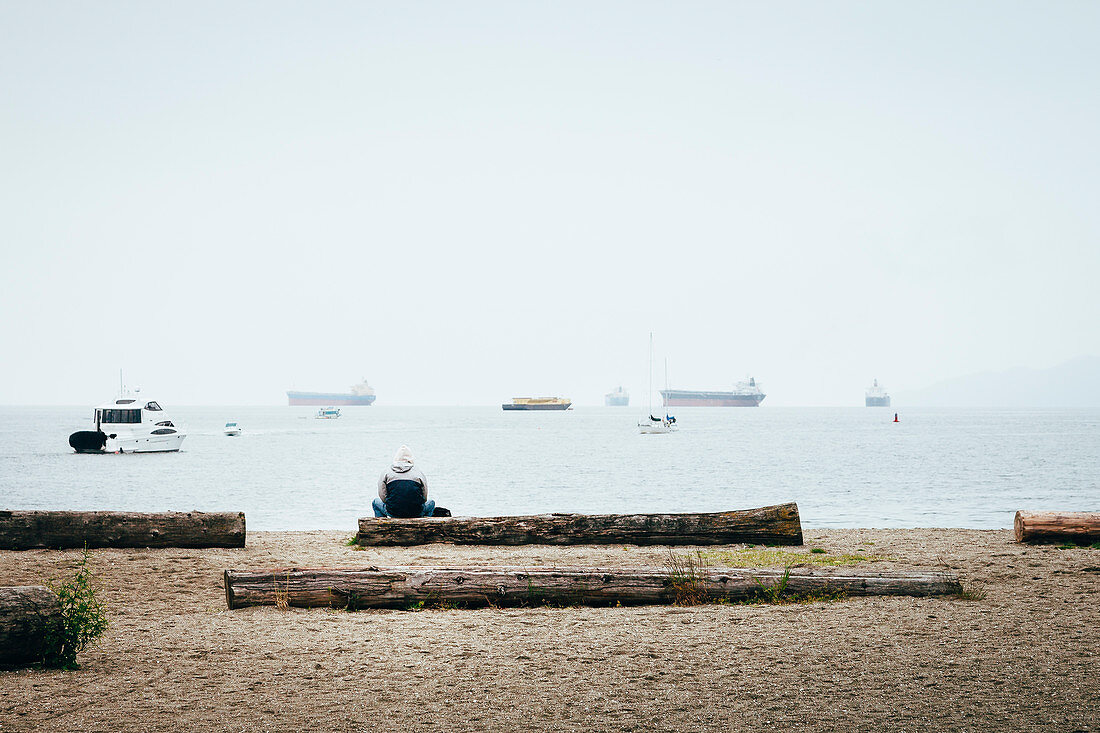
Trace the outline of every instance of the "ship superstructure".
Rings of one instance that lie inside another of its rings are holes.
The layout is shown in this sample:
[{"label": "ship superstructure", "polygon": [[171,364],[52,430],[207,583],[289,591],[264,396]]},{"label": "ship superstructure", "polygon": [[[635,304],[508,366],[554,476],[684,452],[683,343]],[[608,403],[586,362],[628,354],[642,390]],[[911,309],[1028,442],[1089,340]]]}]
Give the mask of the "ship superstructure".
[{"label": "ship superstructure", "polygon": [[688,406],[758,406],[766,396],[756,383],[755,378],[751,377],[746,380],[736,383],[734,390],[728,391],[666,389],[660,392],[664,402],[664,407]]},{"label": "ship superstructure", "polygon": [[865,406],[870,407],[888,407],[892,404],[890,396],[879,384],[876,377],[873,381],[872,386],[868,388],[865,394]]}]

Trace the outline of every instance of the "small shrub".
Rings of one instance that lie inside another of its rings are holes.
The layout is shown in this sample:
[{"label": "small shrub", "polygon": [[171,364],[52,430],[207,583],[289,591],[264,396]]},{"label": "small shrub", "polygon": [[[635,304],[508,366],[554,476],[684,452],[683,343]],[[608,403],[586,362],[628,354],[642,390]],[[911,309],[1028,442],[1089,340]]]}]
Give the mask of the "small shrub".
[{"label": "small shrub", "polygon": [[812,548],[810,553],[817,554],[825,554],[826,550],[822,548]]},{"label": "small shrub", "polygon": [[700,605],[708,602],[705,583],[705,573],[706,563],[701,553],[680,556],[675,554],[670,548],[667,564],[669,583],[672,593],[673,605],[686,606]]},{"label": "small shrub", "polygon": [[76,660],[78,654],[91,645],[104,633],[108,625],[104,607],[96,598],[96,588],[89,564],[91,553],[85,546],[75,574],[66,580],[47,582],[48,587],[58,596],[61,608],[60,619],[46,627],[42,666],[65,669],[77,669],[79,665]]}]

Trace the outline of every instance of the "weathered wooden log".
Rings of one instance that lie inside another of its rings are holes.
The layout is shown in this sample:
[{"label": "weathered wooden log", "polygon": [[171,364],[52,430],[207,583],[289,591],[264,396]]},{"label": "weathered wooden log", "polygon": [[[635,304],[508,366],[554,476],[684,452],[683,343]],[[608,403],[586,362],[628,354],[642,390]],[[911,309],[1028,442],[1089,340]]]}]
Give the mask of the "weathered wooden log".
[{"label": "weathered wooden log", "polygon": [[1043,512],[1017,511],[1014,521],[1015,538],[1017,542],[1037,543],[1064,542],[1083,544],[1100,542],[1100,512]]},{"label": "weathered wooden log", "polygon": [[604,515],[556,514],[525,516],[420,518],[404,519],[367,517],[359,519],[358,544],[363,545],[394,545],[403,546],[434,543],[501,545],[547,544],[552,545],[595,544],[676,545],[705,545],[742,543],[784,545],[801,545],[803,538],[798,509],[795,502],[762,508],[711,513]]},{"label": "weathered wooden log", "polygon": [[241,547],[245,546],[245,516],[243,512],[206,513],[196,511],[155,513],[100,511],[0,511],[0,550],[15,550],[43,548],[119,547],[182,547],[186,548]]},{"label": "weathered wooden log", "polygon": [[48,626],[60,621],[61,611],[57,596],[48,588],[40,586],[15,586],[11,587],[0,587],[0,665],[9,666],[31,664],[42,660],[46,630]]},{"label": "weathered wooden log", "polygon": [[588,605],[666,604],[686,599],[693,601],[745,600],[780,592],[785,596],[954,595],[962,591],[955,575],[934,572],[878,573],[794,569],[784,581],[784,571],[772,569],[697,569],[689,575],[653,567],[628,569],[488,567],[443,568],[423,567],[362,568],[358,569],[281,569],[262,571],[226,570],[224,576],[227,605],[231,609],[257,605],[308,607],[406,608],[423,602],[467,606],[543,604]]}]

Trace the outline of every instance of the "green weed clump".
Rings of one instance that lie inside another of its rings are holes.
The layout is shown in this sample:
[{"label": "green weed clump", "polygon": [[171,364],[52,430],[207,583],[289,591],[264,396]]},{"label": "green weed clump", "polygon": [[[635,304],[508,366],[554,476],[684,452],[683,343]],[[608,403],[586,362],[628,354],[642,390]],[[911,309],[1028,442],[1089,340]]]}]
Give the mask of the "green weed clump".
[{"label": "green weed clump", "polygon": [[757,588],[756,595],[741,602],[745,604],[763,603],[776,605],[801,604],[805,603],[826,602],[841,600],[846,596],[840,591],[835,592],[817,591],[795,593],[788,589],[791,574],[794,564],[789,564],[785,566],[783,575],[771,584],[761,582],[758,578],[753,578]]},{"label": "green weed clump", "polygon": [[345,546],[354,547],[359,547],[359,541],[357,533],[348,538],[344,543]]},{"label": "green weed clump", "polygon": [[106,631],[108,624],[104,607],[96,597],[97,590],[89,564],[91,554],[86,545],[75,573],[71,578],[60,581],[51,581],[46,584],[58,597],[61,608],[60,618],[47,624],[42,666],[51,668],[78,669],[77,655],[95,642]]}]

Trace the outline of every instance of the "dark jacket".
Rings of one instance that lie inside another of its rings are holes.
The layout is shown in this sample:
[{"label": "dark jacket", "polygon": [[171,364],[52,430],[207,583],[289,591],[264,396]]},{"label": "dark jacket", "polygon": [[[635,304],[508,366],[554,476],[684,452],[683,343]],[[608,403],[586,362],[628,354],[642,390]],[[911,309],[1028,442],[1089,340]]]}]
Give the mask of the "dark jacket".
[{"label": "dark jacket", "polygon": [[385,504],[387,513],[394,517],[419,517],[424,504],[427,500],[427,480],[423,473],[409,462],[400,461],[395,463],[381,475],[378,484],[378,495]]}]

